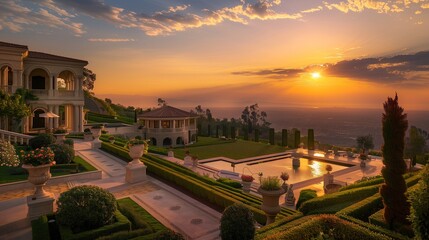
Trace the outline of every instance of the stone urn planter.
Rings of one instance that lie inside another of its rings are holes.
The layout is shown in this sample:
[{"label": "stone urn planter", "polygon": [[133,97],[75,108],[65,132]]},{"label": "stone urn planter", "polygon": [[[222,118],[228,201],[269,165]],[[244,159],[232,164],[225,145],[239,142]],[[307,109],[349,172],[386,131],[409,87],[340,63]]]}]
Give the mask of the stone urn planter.
[{"label": "stone urn planter", "polygon": [[35,191],[32,197],[33,200],[41,198],[50,197],[51,197],[51,195],[44,191],[43,187],[46,183],[51,177],[50,169],[51,165],[52,164],[46,164],[37,166],[33,166],[28,164],[23,164],[22,167],[23,168],[27,170],[29,174],[28,181],[34,185],[35,187]]},{"label": "stone urn planter", "polygon": [[263,200],[261,208],[264,211],[267,216],[267,220],[266,225],[267,225],[274,222],[275,220],[276,215],[281,211],[281,207],[279,205],[279,197],[286,192],[281,188],[277,190],[265,190],[260,187],[258,191],[262,196]]},{"label": "stone urn planter", "polygon": [[93,148],[100,148],[101,146],[101,142],[102,142],[99,138],[101,135],[102,127],[98,126],[91,128],[90,130],[94,138],[93,142],[92,143]]},{"label": "stone urn planter", "polygon": [[131,140],[128,144],[129,150],[129,156],[133,159],[126,167],[126,173],[125,178],[126,182],[130,183],[134,183],[139,182],[146,180],[146,168],[147,168],[140,159],[146,152],[147,150],[147,144],[143,141],[139,139],[133,139],[135,140]]},{"label": "stone urn planter", "polygon": [[143,156],[145,148],[144,144],[141,144],[137,145],[133,145],[129,147],[129,155],[133,160],[128,164],[143,164],[140,160],[141,157]]},{"label": "stone urn planter", "polygon": [[63,144],[63,143],[66,139],[66,135],[67,137],[68,133],[54,133],[55,138],[56,136],[56,142],[54,143],[59,144]]},{"label": "stone urn planter", "polygon": [[242,174],[241,176],[241,180],[242,188],[243,192],[248,193],[250,193],[251,186],[254,179],[253,176],[249,175]]}]

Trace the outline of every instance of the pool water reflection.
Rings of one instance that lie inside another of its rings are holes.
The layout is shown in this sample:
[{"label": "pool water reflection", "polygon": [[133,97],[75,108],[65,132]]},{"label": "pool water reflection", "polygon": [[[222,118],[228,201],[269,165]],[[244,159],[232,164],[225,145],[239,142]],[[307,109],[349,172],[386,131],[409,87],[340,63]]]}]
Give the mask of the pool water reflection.
[{"label": "pool water reflection", "polygon": [[[287,183],[294,183],[299,182],[313,178],[321,176],[326,172],[325,168],[328,164],[332,166],[333,170],[331,171],[333,172],[347,168],[349,166],[344,166],[336,164],[323,162],[319,160],[313,160],[302,158],[300,160],[301,163],[299,167],[294,168],[292,165],[292,158],[285,158],[283,159],[275,160],[270,162],[254,163],[250,162],[246,163],[235,164],[235,172],[242,174],[253,174],[254,179],[258,179],[258,173],[262,172],[264,176],[280,176],[281,172],[285,172],[289,173],[290,177]],[[208,166],[220,170],[226,170],[233,171],[233,169],[230,162],[225,161],[221,160],[217,160],[211,162],[203,163],[204,166]]]}]

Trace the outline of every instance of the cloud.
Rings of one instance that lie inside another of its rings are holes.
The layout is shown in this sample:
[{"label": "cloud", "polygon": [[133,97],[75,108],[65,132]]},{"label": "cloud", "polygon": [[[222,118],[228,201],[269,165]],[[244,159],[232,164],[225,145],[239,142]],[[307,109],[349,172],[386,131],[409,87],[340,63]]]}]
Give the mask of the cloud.
[{"label": "cloud", "polygon": [[421,5],[421,8],[425,9],[429,9],[429,3],[425,3]]},{"label": "cloud", "polygon": [[315,8],[311,8],[306,10],[302,10],[301,13],[311,13],[320,11],[324,8],[321,6],[319,6]]},{"label": "cloud", "polygon": [[[52,28],[65,29],[72,31],[75,35],[80,36],[85,32],[81,23],[72,21],[72,15],[54,6],[52,1],[35,1],[37,7],[40,7],[38,10],[23,6],[21,1],[5,0],[0,5],[0,29],[8,29],[14,32],[21,32],[27,27],[37,25],[44,26],[48,26]],[[49,11],[41,7],[47,7],[51,11]]]},{"label": "cloud", "polygon": [[[365,0],[346,0],[348,1],[343,1],[336,3],[330,3],[326,1],[323,2],[326,8],[330,10],[335,9],[345,13],[352,12],[362,12],[366,10],[371,10],[375,11],[379,13],[387,13],[391,12],[396,13],[402,12],[407,9],[414,5],[418,6],[418,4],[422,3],[426,0],[414,0],[392,1],[387,1]],[[422,9],[426,5],[429,9],[429,3],[421,4]]]},{"label": "cloud", "polygon": [[134,39],[120,38],[92,38],[88,39],[88,41],[93,42],[131,42],[135,41]]},{"label": "cloud", "polygon": [[229,7],[225,7],[215,10],[203,9],[195,13],[191,12],[188,5],[171,6],[166,10],[155,12],[151,14],[142,13],[138,13],[121,8],[111,6],[100,0],[76,0],[72,1],[64,0],[56,0],[61,6],[73,8],[76,12],[83,13],[91,17],[104,20],[124,28],[138,28],[145,32],[148,36],[167,35],[176,32],[199,27],[216,25],[226,21],[230,21],[245,24],[250,20],[298,19],[303,16],[299,13],[290,14],[277,12],[272,8],[282,3],[280,0],[258,0],[253,3],[249,3],[243,0],[237,5]]},{"label": "cloud", "polygon": [[365,81],[388,84],[429,84],[429,51],[424,51],[413,54],[398,55],[390,57],[367,58],[347,60],[341,61],[334,64],[313,65],[300,69],[289,69],[285,68],[267,69],[252,71],[245,71],[231,72],[235,75],[252,76],[265,76],[269,78],[285,79],[298,77],[303,74],[317,70],[322,71],[324,76],[347,78],[353,80]]}]

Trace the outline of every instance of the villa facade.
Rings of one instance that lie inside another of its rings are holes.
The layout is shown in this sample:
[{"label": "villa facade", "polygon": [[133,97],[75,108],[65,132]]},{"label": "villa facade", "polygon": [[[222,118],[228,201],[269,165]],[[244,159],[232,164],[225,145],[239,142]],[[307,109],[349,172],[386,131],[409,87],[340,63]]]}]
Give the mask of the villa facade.
[{"label": "villa facade", "polygon": [[142,127],[142,132],[145,139],[150,139],[150,144],[157,146],[179,146],[188,144],[197,141],[197,130],[196,123],[198,115],[166,105],[157,109],[143,113],[138,116],[138,121]]},{"label": "villa facade", "polygon": [[[89,63],[86,61],[39,52],[29,51],[27,46],[3,42],[0,42],[0,73],[1,77],[0,88],[5,92],[13,94],[19,88],[28,89],[39,99],[30,101],[28,103],[31,109],[31,115],[22,121],[21,131],[25,133],[30,133],[43,132],[48,129],[63,128],[71,132],[83,132],[83,117],[84,95],[82,88],[83,74],[83,69]],[[4,118],[0,122],[0,129],[11,130],[12,125],[11,120]],[[43,117],[39,115],[50,112],[60,116],[51,118]]]}]

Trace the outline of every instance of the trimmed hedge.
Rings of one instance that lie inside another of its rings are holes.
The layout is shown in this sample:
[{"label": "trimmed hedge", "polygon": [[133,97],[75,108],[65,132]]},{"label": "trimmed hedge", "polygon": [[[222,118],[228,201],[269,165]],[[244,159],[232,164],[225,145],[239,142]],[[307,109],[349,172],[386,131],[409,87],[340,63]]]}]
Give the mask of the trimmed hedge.
[{"label": "trimmed hedge", "polygon": [[317,192],[315,190],[309,189],[304,189],[300,191],[300,194],[296,205],[296,209],[300,209],[298,208],[305,202],[309,200],[317,197]]},{"label": "trimmed hedge", "polygon": [[361,200],[375,194],[379,191],[379,185],[364,187],[356,189],[352,189],[327,195],[309,200],[303,203],[298,210],[304,213],[305,215],[320,212],[321,209],[328,207],[332,207],[335,205],[341,204],[343,208]]},{"label": "trimmed hedge", "polygon": [[[367,186],[378,185],[384,183],[384,179],[382,176],[378,176],[369,180],[364,181],[360,181],[357,183],[352,184],[341,188],[339,191],[343,191]],[[418,177],[418,174],[411,172],[412,173],[407,173],[403,175],[404,179],[407,180],[408,178],[415,177],[413,178]]]},{"label": "trimmed hedge", "polygon": [[73,233],[70,228],[63,226],[59,225],[60,232],[63,240],[92,240],[102,236],[110,235],[111,234],[122,231],[130,231],[131,227],[130,221],[118,210],[115,213],[115,217],[116,221],[115,223],[91,230],[74,234]]},{"label": "trimmed hedge", "polygon": [[215,181],[225,184],[234,188],[242,188],[242,186],[240,182],[226,178],[220,178]]},{"label": "trimmed hedge", "polygon": [[48,219],[46,215],[44,215],[35,220],[34,219],[31,223],[32,231],[32,239],[35,240],[50,240],[50,236],[48,223]]},{"label": "trimmed hedge", "polygon": [[376,212],[383,207],[382,199],[380,194],[376,192],[376,194],[350,206],[336,213],[337,216],[343,215],[347,215],[356,218],[360,220],[367,221],[369,216],[374,213]]},{"label": "trimmed hedge", "polygon": [[96,240],[116,240],[133,239],[140,236],[147,236],[153,233],[148,229],[136,229],[138,230],[130,231],[122,231],[114,233],[110,235],[97,238]]},{"label": "trimmed hedge", "polygon": [[[183,166],[146,154],[143,160],[146,166],[148,171],[162,178],[185,188],[197,196],[202,198],[220,207],[224,208],[235,203],[242,203],[248,206],[253,213],[256,221],[264,225],[266,218],[264,212],[260,209],[261,199],[252,195],[243,193],[242,191],[218,182],[212,179],[204,177]],[[119,157],[125,159],[130,159],[126,149],[124,148],[117,147],[109,143],[102,143],[102,149]],[[283,207],[279,215],[280,217],[296,214],[297,212]]]},{"label": "trimmed hedge", "polygon": [[262,227],[256,231],[256,233],[255,240],[261,240],[268,236],[288,229],[292,227],[303,223],[309,220],[306,218],[302,218],[303,214],[294,214],[296,215],[287,216],[271,224]]},{"label": "trimmed hedge", "polygon": [[284,239],[293,240],[310,239],[314,238],[319,237],[321,233],[327,234],[333,239],[358,240],[364,239],[367,240],[387,240],[391,238],[381,234],[373,232],[356,224],[351,223],[338,218],[332,215],[318,215],[320,216],[308,217],[304,217],[303,219],[299,219],[300,223],[305,219],[308,220],[296,226],[290,228],[284,231],[273,234],[265,238],[266,240],[273,239]]}]

